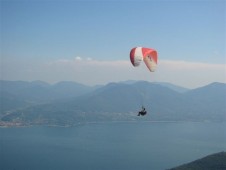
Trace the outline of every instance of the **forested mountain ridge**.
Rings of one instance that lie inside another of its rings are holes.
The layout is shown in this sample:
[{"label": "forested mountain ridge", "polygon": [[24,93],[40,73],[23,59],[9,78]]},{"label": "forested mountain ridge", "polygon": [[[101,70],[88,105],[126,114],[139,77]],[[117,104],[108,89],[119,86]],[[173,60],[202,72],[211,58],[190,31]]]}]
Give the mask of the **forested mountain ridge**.
[{"label": "forested mountain ridge", "polygon": [[[35,124],[70,125],[86,121],[110,121],[114,120],[118,121],[127,120],[170,121],[226,121],[226,84],[222,83],[213,83],[206,86],[195,89],[189,90],[188,89],[183,92],[171,88],[163,84],[153,83],[142,81],[136,81],[129,83],[110,83],[104,86],[92,87],[73,82],[62,82],[52,85],[40,81],[32,82],[22,82],[0,81],[1,85],[1,107],[0,116],[1,124],[14,122],[22,124]],[[143,104],[146,108],[148,115],[141,118],[136,115]]]},{"label": "forested mountain ridge", "polygon": [[225,170],[226,168],[226,152],[222,152],[218,153],[206,156],[206,157],[196,160],[190,163],[185,164],[171,169],[169,170]]}]

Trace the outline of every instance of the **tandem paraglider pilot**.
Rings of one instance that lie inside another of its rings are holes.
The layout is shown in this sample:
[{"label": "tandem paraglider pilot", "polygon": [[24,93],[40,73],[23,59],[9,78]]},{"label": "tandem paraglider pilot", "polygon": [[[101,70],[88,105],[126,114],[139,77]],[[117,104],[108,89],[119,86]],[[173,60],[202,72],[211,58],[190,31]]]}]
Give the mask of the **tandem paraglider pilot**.
[{"label": "tandem paraglider pilot", "polygon": [[145,114],[147,113],[144,107],[142,105],[142,109],[143,110],[139,111],[138,116],[142,115],[141,116],[147,115]]}]

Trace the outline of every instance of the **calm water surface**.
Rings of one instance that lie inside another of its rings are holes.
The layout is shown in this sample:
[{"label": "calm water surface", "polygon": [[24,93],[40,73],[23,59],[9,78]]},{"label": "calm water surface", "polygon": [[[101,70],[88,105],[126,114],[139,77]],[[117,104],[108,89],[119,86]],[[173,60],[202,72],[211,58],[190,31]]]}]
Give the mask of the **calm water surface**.
[{"label": "calm water surface", "polygon": [[124,122],[118,123],[104,123],[88,124],[72,127],[63,128],[61,127],[35,127],[13,128],[0,128],[0,169],[3,170],[79,170],[162,170],[186,163],[210,154],[222,151],[226,151],[226,123],[205,123],[183,122],[178,123],[168,122]]}]

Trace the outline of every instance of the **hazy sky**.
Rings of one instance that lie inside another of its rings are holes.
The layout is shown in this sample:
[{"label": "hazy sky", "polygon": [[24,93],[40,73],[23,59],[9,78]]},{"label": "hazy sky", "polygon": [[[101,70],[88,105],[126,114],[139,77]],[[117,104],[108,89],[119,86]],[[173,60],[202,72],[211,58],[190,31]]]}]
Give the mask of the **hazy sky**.
[{"label": "hazy sky", "polygon": [[[1,66],[0,79],[9,80],[24,80],[28,81],[41,80],[51,83],[62,81],[74,81],[88,85],[105,84],[109,82],[113,82],[129,80],[140,80],[168,82],[191,88],[202,86],[212,82],[226,82],[226,0],[203,0],[197,1],[193,0],[169,1],[153,0],[147,1],[112,0],[105,1],[49,0],[1,0],[0,18],[1,20],[1,43],[0,47],[1,53]],[[156,72],[152,73],[143,65],[139,68],[135,68],[131,65],[129,57],[130,49],[136,46],[142,46],[157,49],[159,60]]]}]

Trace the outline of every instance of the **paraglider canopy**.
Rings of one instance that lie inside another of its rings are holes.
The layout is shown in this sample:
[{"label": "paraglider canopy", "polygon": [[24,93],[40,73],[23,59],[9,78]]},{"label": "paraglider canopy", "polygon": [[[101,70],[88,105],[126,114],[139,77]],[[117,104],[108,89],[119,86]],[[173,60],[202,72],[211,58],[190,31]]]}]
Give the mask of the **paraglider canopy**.
[{"label": "paraglider canopy", "polygon": [[130,52],[130,60],[134,67],[138,67],[143,60],[149,70],[152,72],[154,72],[156,69],[158,57],[157,56],[157,51],[153,49],[149,48],[139,47],[134,47],[136,48],[132,48]]}]

